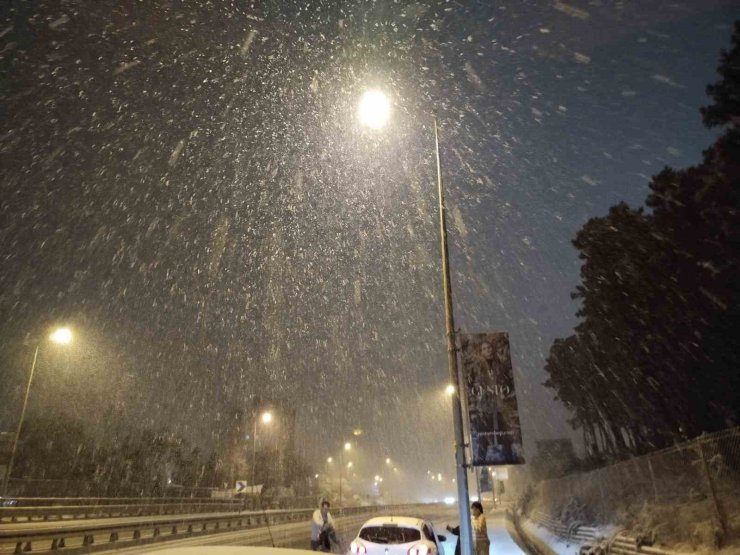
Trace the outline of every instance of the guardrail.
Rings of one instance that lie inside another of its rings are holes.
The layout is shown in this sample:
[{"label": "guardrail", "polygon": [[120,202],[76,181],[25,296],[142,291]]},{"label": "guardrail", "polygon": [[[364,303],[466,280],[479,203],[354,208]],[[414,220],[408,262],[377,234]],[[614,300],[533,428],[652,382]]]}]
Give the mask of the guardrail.
[{"label": "guardrail", "polygon": [[[21,554],[36,551],[55,551],[67,549],[69,540],[77,540],[85,551],[92,551],[96,536],[108,538],[106,542],[94,546],[98,549],[118,548],[137,544],[183,538],[212,533],[242,530],[264,526],[303,521],[308,521],[313,513],[314,509],[300,509],[257,512],[245,512],[231,514],[154,518],[129,522],[104,524],[67,526],[54,528],[40,528],[22,531],[0,530],[0,543],[15,545],[14,554]],[[337,518],[365,513],[387,512],[403,508],[419,507],[422,505],[397,505],[389,506],[355,507],[332,510],[333,515]],[[46,544],[49,549],[39,548],[39,544]]]},{"label": "guardrail", "polygon": [[199,503],[142,504],[138,505],[130,504],[51,506],[27,506],[0,507],[0,522],[12,522],[42,520],[42,521],[72,519],[109,518],[127,516],[140,516],[216,512],[240,511],[244,509],[243,503]]},{"label": "guardrail", "polygon": [[215,503],[223,504],[227,503],[240,504],[244,503],[244,498],[184,497],[9,497],[2,500],[8,502],[8,506],[22,507],[51,506],[97,505],[148,504],[159,504],[200,503],[204,504]]},{"label": "guardrail", "polygon": [[539,511],[534,511],[528,516],[531,521],[547,529],[554,534],[564,539],[580,543],[579,554],[584,555],[607,555],[611,554],[622,555],[636,555],[640,554],[655,555],[692,555],[692,552],[680,552],[672,551],[646,544],[646,538],[629,536],[621,532],[616,533],[607,538],[600,535],[598,529],[582,525],[578,523],[567,525]]},{"label": "guardrail", "polygon": [[592,542],[596,540],[598,536],[598,529],[582,525],[578,523],[567,525],[558,520],[553,518],[546,514],[539,511],[533,511],[529,518],[534,522],[546,528],[555,534],[565,539],[570,539],[582,542]]}]

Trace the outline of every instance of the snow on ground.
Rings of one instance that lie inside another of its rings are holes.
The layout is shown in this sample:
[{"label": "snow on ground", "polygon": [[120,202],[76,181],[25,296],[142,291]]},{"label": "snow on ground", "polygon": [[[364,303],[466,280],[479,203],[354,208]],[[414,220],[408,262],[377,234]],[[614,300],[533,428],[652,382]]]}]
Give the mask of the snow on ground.
[{"label": "snow on ground", "polygon": [[[507,529],[503,512],[498,512],[487,515],[487,520],[489,536],[491,542],[490,551],[490,555],[524,555],[525,553],[516,543],[511,536]],[[445,524],[457,525],[457,522],[440,522],[434,521],[435,530],[447,537],[447,541],[443,542],[444,555],[454,555],[455,548],[457,537],[445,531]]]},{"label": "snow on ground", "polygon": [[534,540],[538,547],[541,544],[546,544],[550,550],[558,555],[573,555],[578,553],[582,543],[574,541],[567,541],[554,534],[545,528],[535,524],[528,520],[522,519],[521,525],[524,532],[530,539]]}]

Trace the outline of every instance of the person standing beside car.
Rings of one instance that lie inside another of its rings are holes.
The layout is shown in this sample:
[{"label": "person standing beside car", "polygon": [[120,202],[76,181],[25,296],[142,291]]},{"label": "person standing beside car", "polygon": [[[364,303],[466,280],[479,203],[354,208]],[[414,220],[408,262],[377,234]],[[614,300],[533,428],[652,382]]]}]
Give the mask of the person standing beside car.
[{"label": "person standing beside car", "polygon": [[331,551],[331,546],[330,540],[334,535],[334,521],[329,511],[330,505],[329,500],[323,499],[320,502],[320,507],[314,511],[311,521],[311,550],[316,551]]},{"label": "person standing beside car", "polygon": [[477,501],[471,504],[473,540],[475,555],[489,555],[490,545],[490,541],[487,529],[487,523],[481,503]]},{"label": "person standing beside car", "polygon": [[[490,543],[487,530],[487,523],[483,511],[482,504],[476,501],[471,504],[471,521],[473,536],[473,551],[474,555],[489,555]],[[461,550],[459,537],[460,533],[460,526],[451,527],[447,524],[446,528],[449,532],[458,537],[455,548],[454,555],[460,555]]]}]

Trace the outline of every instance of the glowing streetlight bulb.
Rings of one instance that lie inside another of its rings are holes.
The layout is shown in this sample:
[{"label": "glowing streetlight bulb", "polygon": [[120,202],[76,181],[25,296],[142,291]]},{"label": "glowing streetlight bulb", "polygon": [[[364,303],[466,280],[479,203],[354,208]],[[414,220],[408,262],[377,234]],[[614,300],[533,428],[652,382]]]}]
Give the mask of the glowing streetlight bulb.
[{"label": "glowing streetlight bulb", "polygon": [[344,450],[347,451],[351,450],[351,443],[347,442],[344,445]]},{"label": "glowing streetlight bulb", "polygon": [[352,468],[353,464],[351,461],[349,463],[348,461],[347,468]]},{"label": "glowing streetlight bulb", "polygon": [[333,458],[332,457],[328,457],[327,459],[327,463],[331,463],[333,462]]},{"label": "glowing streetlight bulb", "polygon": [[69,344],[72,339],[72,334],[71,329],[64,327],[55,330],[49,335],[50,340],[56,343],[61,344]]},{"label": "glowing streetlight bulb", "polygon": [[386,95],[379,91],[367,91],[363,96],[360,102],[358,113],[361,123],[373,129],[379,129],[384,126],[389,118],[390,112],[390,104]]},{"label": "glowing streetlight bulb", "polygon": [[271,412],[264,412],[261,417],[262,422],[265,424],[269,424],[273,420],[273,416]]},{"label": "glowing streetlight bulb", "polygon": [[450,384],[446,387],[445,391],[447,395],[451,396],[454,394],[455,390],[455,386],[451,384]]},{"label": "glowing streetlight bulb", "polygon": [[386,458],[385,461],[387,465],[390,465],[391,464],[391,460],[390,458]]}]

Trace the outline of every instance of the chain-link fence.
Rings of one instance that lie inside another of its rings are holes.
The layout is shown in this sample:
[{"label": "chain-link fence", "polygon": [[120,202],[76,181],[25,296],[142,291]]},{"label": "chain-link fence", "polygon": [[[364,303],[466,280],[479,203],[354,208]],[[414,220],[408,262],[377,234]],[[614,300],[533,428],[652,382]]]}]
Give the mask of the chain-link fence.
[{"label": "chain-link fence", "polygon": [[710,536],[726,537],[740,533],[740,428],[735,428],[705,435],[683,444],[587,472],[568,475],[534,484],[529,509],[547,514],[562,522],[589,525],[613,524],[630,529],[661,529],[664,536],[687,540],[703,534],[707,543],[719,543],[717,539]]}]

